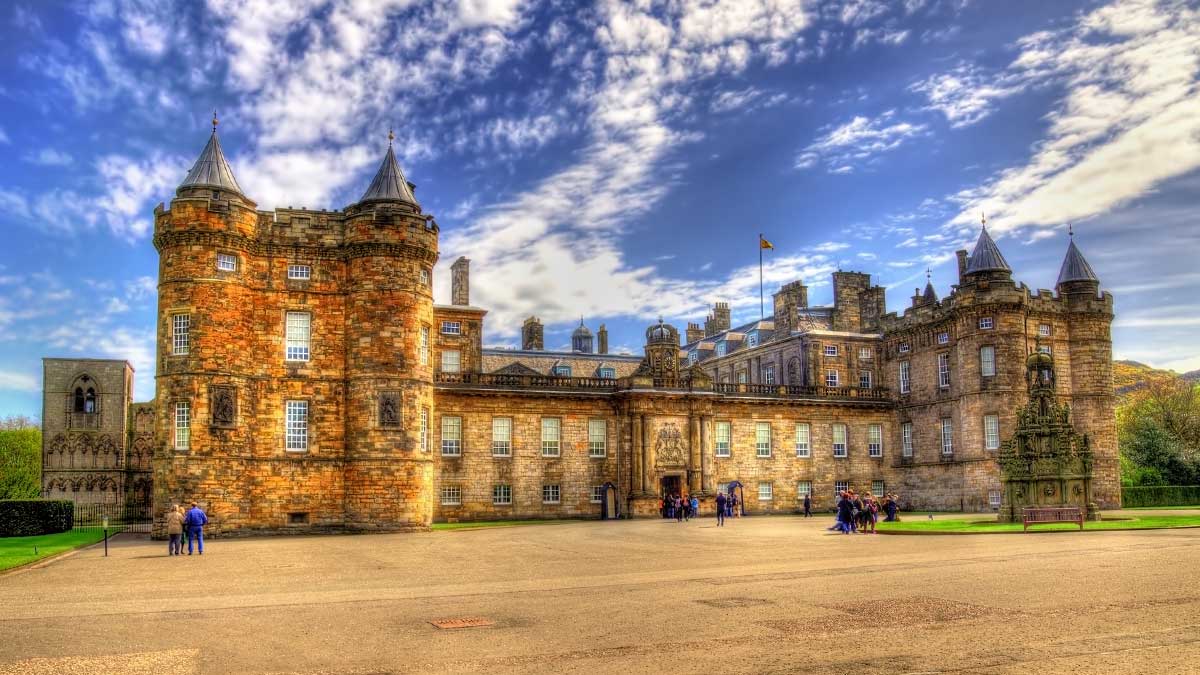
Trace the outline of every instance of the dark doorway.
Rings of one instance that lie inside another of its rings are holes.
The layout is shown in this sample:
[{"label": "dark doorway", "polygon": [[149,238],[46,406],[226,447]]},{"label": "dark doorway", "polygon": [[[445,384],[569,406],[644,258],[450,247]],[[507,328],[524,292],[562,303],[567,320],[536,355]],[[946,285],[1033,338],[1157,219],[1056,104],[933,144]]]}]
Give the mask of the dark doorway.
[{"label": "dark doorway", "polygon": [[618,498],[616,486],[613,483],[609,482],[602,487],[602,499],[601,520],[616,519],[620,517],[618,502]]}]

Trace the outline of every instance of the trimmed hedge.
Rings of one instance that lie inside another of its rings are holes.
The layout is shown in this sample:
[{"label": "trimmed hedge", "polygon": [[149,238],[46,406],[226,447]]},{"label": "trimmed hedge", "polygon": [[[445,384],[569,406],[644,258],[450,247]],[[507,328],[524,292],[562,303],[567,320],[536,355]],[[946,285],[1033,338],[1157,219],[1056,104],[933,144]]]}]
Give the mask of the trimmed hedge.
[{"label": "trimmed hedge", "polygon": [[1126,487],[1122,488],[1122,507],[1131,508],[1155,506],[1183,506],[1200,504],[1200,484],[1189,486],[1156,486]]},{"label": "trimmed hedge", "polygon": [[74,503],[69,500],[50,500],[0,500],[0,537],[31,536],[64,532],[72,529],[74,520]]}]

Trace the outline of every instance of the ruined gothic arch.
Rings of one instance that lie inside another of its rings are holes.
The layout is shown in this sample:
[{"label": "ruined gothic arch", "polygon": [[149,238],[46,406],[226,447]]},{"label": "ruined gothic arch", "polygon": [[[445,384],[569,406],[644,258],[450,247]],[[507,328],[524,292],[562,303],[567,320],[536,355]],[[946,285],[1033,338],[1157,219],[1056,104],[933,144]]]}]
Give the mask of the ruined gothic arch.
[{"label": "ruined gothic arch", "polygon": [[87,373],[81,373],[74,378],[68,393],[68,408],[71,412],[91,414],[99,412],[100,390],[98,382]]}]

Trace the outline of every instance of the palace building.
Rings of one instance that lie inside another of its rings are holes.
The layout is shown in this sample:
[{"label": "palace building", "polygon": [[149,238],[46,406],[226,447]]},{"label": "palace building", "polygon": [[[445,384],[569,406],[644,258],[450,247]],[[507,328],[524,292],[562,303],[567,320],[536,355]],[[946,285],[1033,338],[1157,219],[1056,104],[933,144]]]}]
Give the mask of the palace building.
[{"label": "palace building", "polygon": [[[1120,504],[1111,364],[1112,299],[1072,241],[1053,292],[1021,285],[985,228],[971,253],[958,252],[958,283],[940,300],[930,283],[900,312],[887,311],[883,289],[860,272],[834,272],[832,305],[812,306],[802,281],[785,284],[774,296],[773,312],[762,320],[732,326],[729,305],[717,302],[704,324],[689,323],[684,333],[660,320],[647,328],[643,356],[610,354],[604,325],[595,334],[580,321],[569,352],[546,351],[541,321],[532,316],[523,323],[520,350],[483,348],[487,309],[471,305],[469,260],[453,263],[451,303],[435,304],[431,282],[438,256],[439,225],[423,210],[389,146],[374,179],[357,202],[341,210],[260,209],[239,186],[219,146],[214,119],[213,135],[169,204],[156,206],[153,243],[160,255],[155,400],[140,425],[152,425],[153,503],[158,518],[170,504],[196,500],[205,506],[216,533],[422,529],[446,520],[653,516],[662,493],[696,494],[709,512],[717,490],[738,492],[748,513],[793,513],[808,493],[818,508],[831,507],[837,489],[896,493],[908,509],[998,511],[1003,500],[997,456],[1029,397],[1024,378],[1027,354],[1046,351],[1057,365],[1056,391],[1094,455],[1093,498],[1103,508]],[[52,392],[47,378],[47,419],[57,405],[69,426],[76,423],[74,381],[91,373],[86,362],[61,368]],[[47,454],[75,444],[69,427],[49,441]],[[63,485],[55,466],[47,463],[47,494]]]}]

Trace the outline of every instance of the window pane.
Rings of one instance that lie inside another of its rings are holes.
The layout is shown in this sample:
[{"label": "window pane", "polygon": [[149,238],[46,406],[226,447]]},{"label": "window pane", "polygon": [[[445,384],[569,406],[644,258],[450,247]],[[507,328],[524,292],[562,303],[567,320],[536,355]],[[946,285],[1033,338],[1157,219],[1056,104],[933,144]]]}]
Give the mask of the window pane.
[{"label": "window pane", "polygon": [[950,419],[947,418],[942,420],[942,454],[953,454],[953,446],[952,435],[953,437],[952,422]]},{"label": "window pane", "polygon": [[716,422],[716,444],[715,453],[717,456],[726,457],[730,456],[731,426],[729,422]]},{"label": "window pane", "polygon": [[508,505],[512,503],[512,494],[510,485],[493,485],[493,503],[497,505]]},{"label": "window pane", "polygon": [[987,377],[994,376],[996,372],[995,365],[995,350],[993,346],[982,346],[980,351],[981,375]]},{"label": "window pane", "polygon": [[286,428],[285,439],[285,448],[289,451],[304,451],[308,449],[308,403],[304,401],[287,401],[285,407]]},{"label": "window pane", "polygon": [[286,312],[286,360],[293,361],[308,361],[310,354],[310,345],[311,315],[303,312]]},{"label": "window pane", "polygon": [[446,350],[441,353],[441,371],[449,373],[456,373],[460,371],[460,363],[461,355],[459,351],[455,350]]},{"label": "window pane", "polygon": [[799,457],[809,457],[811,452],[811,437],[809,424],[805,423],[797,423],[795,430],[796,436],[795,440],[796,448],[796,455]]},{"label": "window pane", "polygon": [[797,491],[798,497],[802,498],[806,495],[812,495],[812,485],[811,481],[799,481],[797,485]]},{"label": "window pane", "polygon": [[902,425],[902,455],[905,457],[913,457],[913,428],[912,424],[907,422]]},{"label": "window pane", "polygon": [[756,424],[756,448],[757,456],[762,457],[769,457],[771,453],[771,431],[769,423],[761,422]]},{"label": "window pane", "polygon": [[185,450],[190,447],[190,402],[177,402],[175,405],[175,449]]},{"label": "window pane", "polygon": [[443,456],[460,456],[462,451],[461,438],[461,418],[456,416],[442,416],[442,443],[441,450]]},{"label": "window pane", "polygon": [[998,415],[985,415],[984,420],[985,449],[992,450],[998,449],[1000,445],[998,423]]},{"label": "window pane", "polygon": [[420,366],[429,366],[430,342],[430,334],[428,326],[421,326],[419,334],[419,344],[418,353]]},{"label": "window pane", "polygon": [[833,446],[833,452],[835,457],[843,457],[847,456],[847,430],[845,425],[841,424],[836,424],[832,426]]},{"label": "window pane", "polygon": [[172,333],[173,355],[185,355],[189,353],[190,343],[190,314],[177,314],[172,316]]},{"label": "window pane", "polygon": [[543,456],[558,456],[560,453],[560,427],[561,421],[557,418],[543,418],[541,426],[542,430],[541,440]]},{"label": "window pane", "polygon": [[759,501],[771,501],[773,498],[773,494],[772,483],[758,483],[758,495]]},{"label": "window pane", "polygon": [[512,423],[511,418],[499,417],[493,419],[493,432],[492,449],[493,455],[502,456],[507,456],[511,454],[511,445]]},{"label": "window pane", "polygon": [[594,457],[606,457],[607,424],[605,420],[589,420],[588,432],[589,438],[589,456]]},{"label": "window pane", "polygon": [[441,489],[441,505],[461,505],[461,487],[457,486],[443,486]]},{"label": "window pane", "polygon": [[311,267],[306,265],[289,265],[288,270],[288,278],[293,279],[306,280],[311,278]]},{"label": "window pane", "polygon": [[910,363],[907,361],[900,362],[899,379],[900,393],[910,393]]},{"label": "window pane", "polygon": [[882,457],[882,426],[877,424],[873,424],[868,426],[868,444],[869,456],[874,457]]}]

